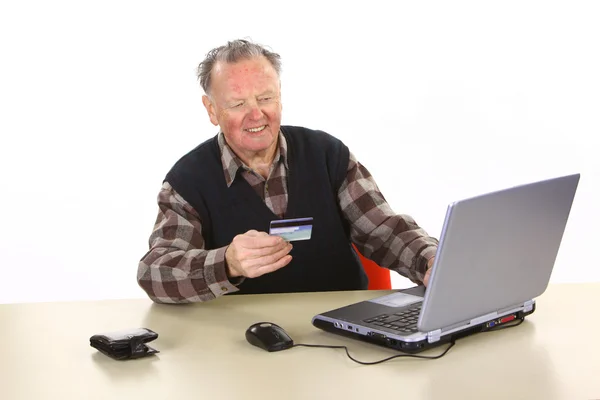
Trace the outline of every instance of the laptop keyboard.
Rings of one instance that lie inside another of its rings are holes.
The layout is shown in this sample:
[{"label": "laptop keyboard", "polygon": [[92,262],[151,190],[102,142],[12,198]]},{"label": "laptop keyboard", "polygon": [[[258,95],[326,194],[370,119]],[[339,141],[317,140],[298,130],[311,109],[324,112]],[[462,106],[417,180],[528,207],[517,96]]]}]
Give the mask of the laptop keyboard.
[{"label": "laptop keyboard", "polygon": [[384,314],[371,318],[365,319],[364,322],[380,326],[406,334],[418,332],[417,323],[421,309],[421,303],[419,303],[410,308],[394,314]]}]

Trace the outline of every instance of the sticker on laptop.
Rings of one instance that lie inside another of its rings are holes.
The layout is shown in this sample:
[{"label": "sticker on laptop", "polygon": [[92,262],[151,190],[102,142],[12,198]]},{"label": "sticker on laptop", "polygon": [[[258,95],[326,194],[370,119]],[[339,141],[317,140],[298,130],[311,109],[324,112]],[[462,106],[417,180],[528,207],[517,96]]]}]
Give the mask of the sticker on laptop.
[{"label": "sticker on laptop", "polygon": [[305,217],[307,218],[285,219],[271,221],[269,232],[270,235],[279,236],[288,241],[310,240],[311,236],[313,224],[313,217]]},{"label": "sticker on laptop", "polygon": [[422,297],[412,295],[404,293],[395,293],[388,295],[369,300],[371,302],[392,307],[400,307],[419,302],[423,301]]}]

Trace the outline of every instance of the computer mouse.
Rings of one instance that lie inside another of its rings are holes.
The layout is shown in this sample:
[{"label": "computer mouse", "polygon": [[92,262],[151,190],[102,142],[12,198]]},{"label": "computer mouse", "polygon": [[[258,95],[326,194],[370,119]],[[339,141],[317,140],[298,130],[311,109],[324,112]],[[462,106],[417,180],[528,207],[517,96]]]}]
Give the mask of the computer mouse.
[{"label": "computer mouse", "polygon": [[260,322],[252,325],[247,329],[245,334],[247,341],[251,344],[267,351],[272,352],[288,349],[293,346],[293,341],[283,328],[275,324],[268,322]]}]

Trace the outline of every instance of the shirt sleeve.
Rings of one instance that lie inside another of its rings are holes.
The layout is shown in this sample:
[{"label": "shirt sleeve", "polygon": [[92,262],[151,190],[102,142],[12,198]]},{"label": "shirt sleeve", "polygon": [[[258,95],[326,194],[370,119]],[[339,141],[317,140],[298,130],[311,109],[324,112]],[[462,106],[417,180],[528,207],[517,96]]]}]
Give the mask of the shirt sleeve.
[{"label": "shirt sleeve", "polygon": [[[149,250],[139,262],[137,279],[140,286],[152,300],[158,303],[187,303],[207,301],[228,293],[239,291],[234,283],[230,282],[226,273],[225,253],[227,246],[207,251],[202,233],[202,226],[199,214],[173,189],[169,183],[165,181],[158,195],[159,212],[149,242]],[[242,283],[239,278],[236,284]]]},{"label": "shirt sleeve", "polygon": [[408,215],[394,213],[379,190],[375,181],[367,169],[356,160],[355,156],[351,153],[346,177],[339,189],[338,198],[342,212],[350,224],[351,239],[361,254],[379,265],[396,271],[417,284],[421,284],[427,269],[427,263],[437,252],[438,240],[428,235],[426,231],[417,225],[414,219]]}]

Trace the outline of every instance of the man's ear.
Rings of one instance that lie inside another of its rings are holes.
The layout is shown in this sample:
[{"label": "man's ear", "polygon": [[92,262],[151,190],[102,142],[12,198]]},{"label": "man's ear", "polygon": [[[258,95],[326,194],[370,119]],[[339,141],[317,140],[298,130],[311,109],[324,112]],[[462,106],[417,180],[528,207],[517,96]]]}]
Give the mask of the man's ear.
[{"label": "man's ear", "polygon": [[216,110],[213,104],[210,99],[207,95],[202,95],[202,100],[203,104],[206,109],[211,122],[213,125],[218,126],[219,124],[218,122]]}]

